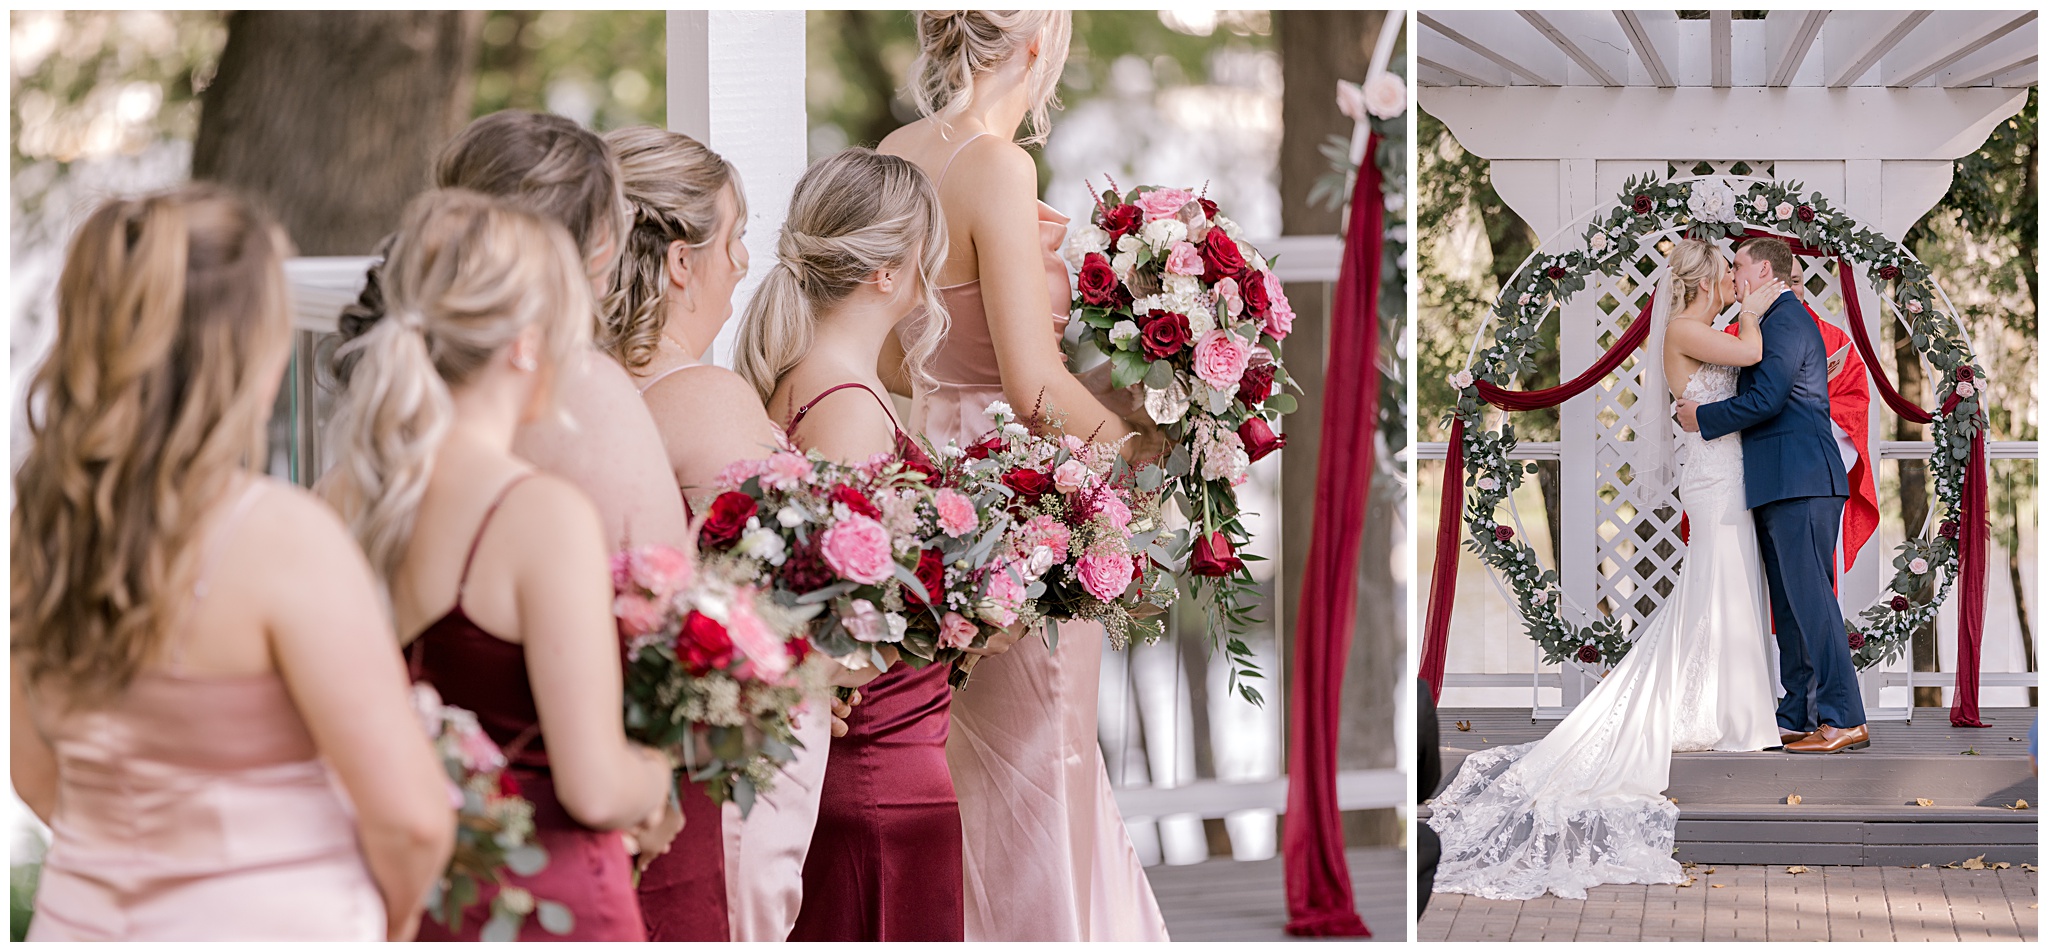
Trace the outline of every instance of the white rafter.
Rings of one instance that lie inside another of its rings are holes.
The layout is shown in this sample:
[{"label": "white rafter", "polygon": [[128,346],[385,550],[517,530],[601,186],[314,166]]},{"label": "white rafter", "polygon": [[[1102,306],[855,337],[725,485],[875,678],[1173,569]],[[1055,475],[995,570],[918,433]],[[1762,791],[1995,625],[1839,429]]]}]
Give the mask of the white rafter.
[{"label": "white rafter", "polygon": [[1420,24],[1434,30],[1456,43],[1538,86],[1555,86],[1561,84],[1551,80],[1484,44],[1449,26],[1439,19],[1428,14],[1418,12],[1417,17]]},{"label": "white rafter", "polygon": [[1537,11],[1519,11],[1520,15],[1541,34],[1547,38],[1591,76],[1605,86],[1618,87],[1625,84],[1616,79],[1591,56],[1578,46],[1561,28]]},{"label": "white rafter", "polygon": [[[1855,84],[1931,15],[1931,11],[1919,10],[1894,12],[1889,14],[1873,13],[1859,14],[1866,17],[1889,16],[1894,18],[1887,28],[1874,29],[1863,39],[1864,45],[1852,55],[1834,56],[1836,50],[1828,49],[1832,59],[1848,58],[1852,60],[1827,82],[1830,87],[1841,88]],[[1831,44],[1841,35],[1840,31],[1830,31],[1829,38]]]},{"label": "white rafter", "polygon": [[1661,87],[1672,87],[1677,85],[1662,55],[1651,38],[1650,33],[1641,15],[1636,11],[1615,11],[1615,16],[1636,54],[1650,75],[1654,85]]},{"label": "white rafter", "polygon": [[[1774,39],[1782,35],[1786,44],[1782,50],[1773,50],[1778,56],[1770,71],[1766,85],[1780,87],[1789,86],[1812,48],[1829,11],[1773,11],[1767,18],[1767,34]],[[1770,27],[1776,26],[1771,21],[1781,17],[1794,18],[1784,34],[1779,34]]]},{"label": "white rafter", "polygon": [[1732,86],[1732,12],[1725,10],[1710,11],[1711,83],[1714,87],[1725,88]]},{"label": "white rafter", "polygon": [[2030,54],[2019,58],[2001,63],[1961,81],[1941,84],[1950,88],[1992,84],[1998,76],[2015,71],[2038,62],[2038,54]]},{"label": "white rafter", "polygon": [[1888,84],[1896,86],[1912,86],[1943,70],[2003,37],[2035,21],[2038,17],[2038,11],[2030,10],[2019,13],[1979,36],[1962,38],[1932,61],[1914,70],[1900,80]]},{"label": "white rafter", "polygon": [[1418,65],[1445,73],[1467,85],[1490,87],[1498,87],[1504,84],[1483,79],[1449,65],[1418,54],[1417,60]]}]

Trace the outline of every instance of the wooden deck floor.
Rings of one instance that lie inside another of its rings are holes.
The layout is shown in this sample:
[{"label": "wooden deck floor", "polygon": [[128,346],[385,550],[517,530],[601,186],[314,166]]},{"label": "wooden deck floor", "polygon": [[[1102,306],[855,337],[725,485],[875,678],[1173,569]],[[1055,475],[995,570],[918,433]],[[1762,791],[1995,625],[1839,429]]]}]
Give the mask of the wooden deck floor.
[{"label": "wooden deck floor", "polygon": [[[1255,942],[1292,940],[1285,932],[1287,913],[1281,860],[1275,859],[1245,862],[1217,859],[1185,866],[1152,866],[1146,872],[1167,923],[1170,936],[1176,942]],[[1406,941],[1411,931],[1407,913],[1407,894],[1411,880],[1405,851],[1393,848],[1361,848],[1347,851],[1357,908],[1376,941]]]}]

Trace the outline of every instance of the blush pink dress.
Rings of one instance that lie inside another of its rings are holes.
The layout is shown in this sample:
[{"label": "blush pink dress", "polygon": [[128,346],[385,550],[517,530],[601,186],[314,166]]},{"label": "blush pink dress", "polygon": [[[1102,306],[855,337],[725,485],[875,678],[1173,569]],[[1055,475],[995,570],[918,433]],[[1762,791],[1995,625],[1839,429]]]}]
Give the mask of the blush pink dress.
[{"label": "blush pink dress", "polygon": [[[31,718],[56,753],[59,792],[28,940],[130,940],[163,941],[307,940],[381,941],[385,933],[384,904],[361,851],[355,819],[279,676],[191,677],[180,672],[181,640],[174,630],[166,669],[142,672],[109,706],[75,710],[39,697],[31,700]],[[263,485],[257,480],[213,533],[204,561]],[[203,568],[193,602],[205,589]]]},{"label": "blush pink dress", "polygon": [[[1097,701],[1104,633],[1099,624],[1062,623],[1057,651],[1035,636],[977,664],[967,685],[955,695],[946,752],[959,802],[964,838],[966,938],[970,941],[1165,941],[1167,928],[1115,802],[1097,739]],[[939,289],[952,318],[950,329],[928,368],[939,386],[913,404],[912,427],[938,445],[975,440],[994,428],[984,408],[1005,397],[978,281]],[[1050,300],[1059,312],[1049,316],[1048,333],[1061,334],[1067,321],[1062,305],[1071,295],[1066,265],[1056,253],[1069,219],[1040,202],[1039,226]]]}]

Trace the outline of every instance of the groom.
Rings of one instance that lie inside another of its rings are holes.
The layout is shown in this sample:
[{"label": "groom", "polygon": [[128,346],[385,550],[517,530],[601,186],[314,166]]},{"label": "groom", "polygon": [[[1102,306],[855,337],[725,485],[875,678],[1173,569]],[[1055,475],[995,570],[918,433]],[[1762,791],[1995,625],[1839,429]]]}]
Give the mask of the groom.
[{"label": "groom", "polygon": [[[1778,705],[1777,718],[1786,752],[1827,753],[1869,746],[1866,722],[1839,605],[1833,592],[1836,543],[1850,484],[1830,428],[1828,355],[1817,327],[1789,289],[1777,297],[1762,317],[1763,360],[1741,371],[1736,397],[1703,405],[1682,399],[1676,407],[1681,427],[1708,440],[1741,430],[1747,503],[1754,518],[1780,653],[1780,679],[1787,693]],[[1801,275],[1788,245],[1781,239],[1766,237],[1745,242],[1735,254],[1734,273],[1740,295],[1775,278],[1791,286]]]}]

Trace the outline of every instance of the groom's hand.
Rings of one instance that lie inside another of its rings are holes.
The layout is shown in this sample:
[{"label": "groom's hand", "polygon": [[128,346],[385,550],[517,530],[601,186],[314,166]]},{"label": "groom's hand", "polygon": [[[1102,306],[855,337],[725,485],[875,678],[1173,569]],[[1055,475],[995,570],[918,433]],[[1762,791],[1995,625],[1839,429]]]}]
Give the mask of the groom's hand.
[{"label": "groom's hand", "polygon": [[1696,410],[1699,404],[1689,399],[1680,399],[1676,405],[1677,422],[1685,432],[1696,433],[1700,430],[1696,416]]}]

